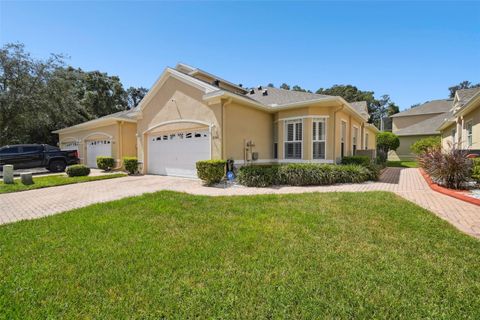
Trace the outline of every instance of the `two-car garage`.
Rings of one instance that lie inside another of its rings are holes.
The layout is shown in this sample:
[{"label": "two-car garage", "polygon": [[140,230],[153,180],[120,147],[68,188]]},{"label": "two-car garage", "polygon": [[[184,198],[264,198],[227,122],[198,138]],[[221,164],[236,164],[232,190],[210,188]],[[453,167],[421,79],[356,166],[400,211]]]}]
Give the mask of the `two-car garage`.
[{"label": "two-car garage", "polygon": [[200,160],[206,160],[211,158],[210,133],[208,129],[204,130],[189,130],[173,132],[160,132],[147,135],[148,142],[147,155],[147,173],[152,174],[167,175],[193,178],[197,176],[196,169],[196,162]]}]

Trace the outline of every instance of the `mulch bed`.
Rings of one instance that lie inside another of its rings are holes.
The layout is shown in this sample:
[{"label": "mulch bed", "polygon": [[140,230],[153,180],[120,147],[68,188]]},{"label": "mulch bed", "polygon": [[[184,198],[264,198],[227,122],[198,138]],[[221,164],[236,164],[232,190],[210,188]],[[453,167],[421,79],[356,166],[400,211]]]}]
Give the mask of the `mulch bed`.
[{"label": "mulch bed", "polygon": [[455,198],[475,205],[480,206],[480,199],[477,199],[470,196],[468,196],[457,190],[455,190],[443,187],[433,182],[429,175],[421,168],[419,168],[421,174],[424,178],[431,189],[438,192]]}]

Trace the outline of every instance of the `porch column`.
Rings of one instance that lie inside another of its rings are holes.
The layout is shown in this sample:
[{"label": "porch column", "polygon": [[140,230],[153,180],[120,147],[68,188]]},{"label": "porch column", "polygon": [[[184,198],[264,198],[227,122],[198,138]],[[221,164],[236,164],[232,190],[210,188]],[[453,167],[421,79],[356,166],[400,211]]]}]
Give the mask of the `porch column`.
[{"label": "porch column", "polygon": [[304,118],[303,121],[303,128],[304,126],[303,135],[303,149],[304,147],[303,156],[303,160],[312,160],[313,158],[312,145],[312,138],[313,122],[312,118]]}]

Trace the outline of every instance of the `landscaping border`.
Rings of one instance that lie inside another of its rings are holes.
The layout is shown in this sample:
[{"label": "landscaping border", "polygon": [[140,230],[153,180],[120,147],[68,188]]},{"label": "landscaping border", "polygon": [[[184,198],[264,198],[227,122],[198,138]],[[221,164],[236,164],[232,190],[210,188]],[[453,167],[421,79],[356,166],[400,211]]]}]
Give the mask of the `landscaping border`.
[{"label": "landscaping border", "polygon": [[454,190],[443,187],[433,182],[431,178],[428,175],[422,168],[418,168],[421,174],[431,189],[435,191],[446,195],[455,198],[475,205],[480,206],[480,199],[474,199],[476,198],[466,196]]}]

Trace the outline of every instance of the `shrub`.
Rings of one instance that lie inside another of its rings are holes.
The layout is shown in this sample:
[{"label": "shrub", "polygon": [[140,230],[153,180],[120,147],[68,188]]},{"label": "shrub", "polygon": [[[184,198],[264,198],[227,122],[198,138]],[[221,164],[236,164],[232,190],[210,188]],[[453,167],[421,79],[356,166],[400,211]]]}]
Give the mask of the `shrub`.
[{"label": "shrub", "polygon": [[279,174],[283,183],[294,186],[311,185],[324,185],[331,184],[335,183],[335,176],[333,172],[335,166],[331,165],[323,164],[287,164],[279,168]]},{"label": "shrub", "polygon": [[371,162],[370,158],[367,156],[362,156],[356,155],[358,156],[347,156],[342,159],[341,163],[345,165],[353,164],[365,166],[369,166]]},{"label": "shrub", "polygon": [[285,184],[296,186],[319,185],[328,185],[336,183],[357,183],[369,180],[378,180],[379,168],[374,165],[365,166],[355,165],[341,165],[319,164],[288,164],[277,166],[249,166],[240,168],[238,178],[240,184],[251,187],[265,187],[273,185]]},{"label": "shrub", "polygon": [[226,161],[224,160],[205,160],[201,161],[197,161],[196,164],[197,174],[200,179],[206,183],[204,184],[211,185],[220,182],[225,175]]},{"label": "shrub", "polygon": [[335,183],[358,183],[363,182],[368,180],[370,176],[369,170],[363,166],[355,165],[340,165],[335,168],[334,172],[335,178]]},{"label": "shrub", "polygon": [[472,178],[476,180],[479,184],[480,182],[480,158],[473,158],[472,161],[473,168],[472,169]]},{"label": "shrub", "polygon": [[82,176],[88,176],[90,173],[90,168],[87,167],[87,166],[79,164],[75,165],[72,165],[68,167],[67,166],[66,172],[69,177]]},{"label": "shrub", "polygon": [[251,166],[244,166],[239,169],[237,178],[239,183],[246,186],[251,187],[267,187],[273,185],[281,184],[278,171],[279,167],[278,165],[270,166],[266,165],[262,166],[258,165],[253,165]]},{"label": "shrub", "polygon": [[410,149],[413,153],[417,155],[421,155],[423,153],[427,152],[432,149],[440,149],[441,145],[441,140],[440,136],[430,136],[432,137],[427,137],[416,141],[416,142],[411,145]]},{"label": "shrub", "polygon": [[388,151],[392,150],[396,150],[400,145],[399,137],[398,136],[391,132],[380,132],[377,136],[377,146],[378,148],[383,150],[388,153]]},{"label": "shrub", "polygon": [[135,157],[124,157],[123,160],[124,166],[126,171],[130,174],[135,174],[138,170],[138,159]]},{"label": "shrub", "polygon": [[381,164],[386,163],[388,156],[388,152],[391,150],[395,150],[400,146],[400,142],[399,137],[391,132],[380,132],[377,136],[377,146],[378,152],[377,163]]},{"label": "shrub", "polygon": [[420,165],[430,176],[434,182],[449,188],[458,189],[462,188],[465,182],[469,181],[472,174],[472,161],[466,157],[468,151],[457,149],[452,147],[448,152],[444,152],[440,149],[433,149],[420,155],[418,160]]},{"label": "shrub", "polygon": [[114,166],[115,161],[114,160],[112,157],[98,156],[97,158],[96,156],[97,167],[105,171],[110,171]]},{"label": "shrub", "polygon": [[380,177],[381,169],[385,168],[384,167],[384,166],[372,163],[370,165],[365,167],[368,171],[368,179],[366,180],[373,181],[378,181]]}]

